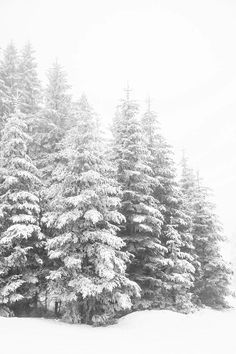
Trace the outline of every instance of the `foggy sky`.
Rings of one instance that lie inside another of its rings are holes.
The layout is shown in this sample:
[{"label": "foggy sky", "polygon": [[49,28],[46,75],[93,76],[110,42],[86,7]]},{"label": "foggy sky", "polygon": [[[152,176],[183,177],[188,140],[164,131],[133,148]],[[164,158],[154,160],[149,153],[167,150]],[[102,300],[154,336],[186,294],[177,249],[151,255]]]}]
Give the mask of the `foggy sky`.
[{"label": "foggy sky", "polygon": [[122,97],[124,88],[129,80],[133,96],[141,105],[143,111],[147,96],[151,95],[153,108],[157,110],[164,133],[175,149],[177,161],[180,157],[182,149],[185,149],[194,168],[198,169],[206,184],[213,189],[218,211],[226,232],[230,235],[236,228],[235,215],[236,183],[236,138],[236,48],[235,44],[236,30],[236,5],[234,1],[226,0],[140,0],[76,0],[0,0],[0,47],[3,48],[12,39],[18,47],[30,40],[35,50],[41,79],[45,81],[45,73],[56,58],[65,68],[75,96],[85,92],[99,115],[107,122],[111,122],[118,100]]}]

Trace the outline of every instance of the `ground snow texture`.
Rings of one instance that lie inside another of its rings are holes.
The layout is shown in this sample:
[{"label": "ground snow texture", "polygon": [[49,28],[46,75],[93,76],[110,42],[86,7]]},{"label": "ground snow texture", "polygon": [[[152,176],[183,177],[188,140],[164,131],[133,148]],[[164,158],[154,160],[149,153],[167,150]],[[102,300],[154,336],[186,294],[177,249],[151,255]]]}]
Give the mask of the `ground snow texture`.
[{"label": "ground snow texture", "polygon": [[133,313],[121,319],[118,324],[109,327],[95,328],[83,325],[69,325],[56,320],[21,318],[0,318],[0,354],[104,354],[200,354],[236,354],[236,339],[235,335],[236,315],[236,308],[224,311],[218,311],[207,309],[199,311],[193,314],[185,315],[168,311],[153,310]]}]

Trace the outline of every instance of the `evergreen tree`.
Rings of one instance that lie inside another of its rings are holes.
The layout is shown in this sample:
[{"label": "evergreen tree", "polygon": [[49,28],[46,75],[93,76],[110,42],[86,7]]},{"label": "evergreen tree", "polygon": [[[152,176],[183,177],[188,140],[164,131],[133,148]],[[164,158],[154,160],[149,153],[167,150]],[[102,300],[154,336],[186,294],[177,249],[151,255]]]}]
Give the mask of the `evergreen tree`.
[{"label": "evergreen tree", "polygon": [[[40,172],[43,183],[40,189],[40,201],[41,215],[43,215],[51,210],[50,207],[52,198],[49,192],[51,186],[56,183],[53,179],[53,171],[60,166],[60,144],[65,134],[67,128],[66,123],[70,116],[70,97],[67,92],[69,88],[67,81],[66,75],[58,63],[55,63],[48,73],[48,83],[45,91],[44,100],[44,106],[37,112],[33,116],[33,130],[32,134],[33,138],[33,144],[30,145],[30,152]],[[47,238],[51,237],[52,230],[45,224],[40,223],[44,234]],[[48,275],[49,269],[52,265],[52,262],[45,256],[44,261],[45,265],[44,270],[45,277]],[[45,278],[42,285],[44,289],[44,295],[42,291],[42,297],[45,296],[45,303],[47,307],[47,282]],[[36,93],[38,92],[35,71],[32,71],[35,84],[33,85]],[[30,60],[31,65],[32,67],[32,60]]]},{"label": "evergreen tree", "polygon": [[234,233],[231,237],[231,248],[230,257],[232,265],[233,270],[233,274],[232,285],[233,289],[236,289],[236,234]]},{"label": "evergreen tree", "polygon": [[1,65],[0,67],[0,139],[1,137],[1,132],[3,128],[6,119],[6,115],[8,111],[8,102],[9,104],[7,93],[7,89],[2,78]]},{"label": "evergreen tree", "polygon": [[27,154],[27,144],[30,138],[26,133],[26,126],[23,115],[18,109],[9,116],[3,130],[0,151],[0,243],[0,303],[5,304],[19,311],[19,307],[24,304],[28,305],[31,303],[37,304],[37,295],[39,290],[40,274],[42,267],[41,255],[44,237],[40,229],[38,220],[40,211],[37,190],[40,182],[37,176],[37,170]]},{"label": "evergreen tree", "polygon": [[161,282],[158,276],[158,273],[165,262],[164,255],[167,250],[161,243],[160,239],[161,227],[163,219],[160,209],[160,205],[159,200],[152,195],[152,189],[156,182],[153,173],[152,166],[146,162],[151,158],[144,142],[143,135],[140,123],[137,118],[138,106],[134,101],[129,99],[129,91],[126,98],[122,103],[116,113],[113,130],[114,132],[114,155],[117,167],[117,178],[122,190],[122,200],[121,211],[126,219],[126,225],[122,227],[121,234],[127,245],[127,249],[135,256],[128,270],[130,278],[138,283],[142,289],[142,299],[135,304],[139,308],[149,308],[153,306],[156,299],[156,292],[161,286]]},{"label": "evergreen tree", "polygon": [[41,95],[41,89],[37,71],[37,65],[34,56],[34,52],[30,43],[27,43],[23,48],[19,60],[19,88],[21,99],[20,98],[21,104],[20,103],[21,112],[27,115],[32,115],[38,112]]},{"label": "evergreen tree", "polygon": [[149,152],[148,164],[152,168],[156,183],[153,186],[151,195],[158,200],[161,206],[160,209],[163,216],[163,222],[159,239],[163,247],[165,248],[164,257],[156,275],[159,280],[160,286],[156,292],[156,306],[161,307],[168,307],[180,310],[188,311],[191,306],[191,290],[193,283],[194,263],[194,259],[191,254],[193,246],[190,231],[190,218],[184,212],[181,194],[177,184],[176,179],[174,164],[170,147],[161,134],[156,113],[150,109],[150,101],[147,110],[142,118],[143,132]]},{"label": "evergreen tree", "polygon": [[[196,182],[197,184],[196,176],[193,169],[189,167],[184,151],[181,163],[181,167],[182,171],[180,181],[181,192],[182,194],[183,208],[184,212],[187,216],[189,221],[188,226],[189,231],[192,236],[193,242],[193,246],[191,252],[193,259],[193,263],[195,268],[195,272],[194,277],[196,278],[200,271],[201,265],[199,261],[198,256],[195,249],[195,240],[193,236],[194,206],[197,198],[196,193]],[[194,295],[193,301],[196,302],[196,296]]]},{"label": "evergreen tree", "polygon": [[28,132],[32,138],[28,146],[28,152],[31,158],[36,162],[38,157],[37,155],[38,147],[38,136],[39,128],[41,121],[41,109],[40,105],[42,96],[42,93],[37,71],[37,65],[34,56],[34,52],[30,43],[27,43],[23,48],[20,54],[19,61],[19,91],[20,103],[19,107],[21,111],[24,115],[28,128]]},{"label": "evergreen tree", "polygon": [[45,91],[44,104],[45,102],[44,108],[40,113],[38,121],[38,125],[36,128],[37,133],[34,138],[37,145],[36,153],[38,162],[38,166],[42,171],[44,180],[50,184],[50,176],[57,162],[55,160],[57,153],[60,149],[59,144],[65,134],[66,129],[68,129],[68,123],[71,113],[71,103],[70,96],[68,93],[69,86],[67,82],[66,74],[58,63],[55,63],[49,71],[48,74],[48,83]]},{"label": "evergreen tree", "polygon": [[181,179],[183,193],[192,217],[192,231],[194,247],[195,257],[198,263],[196,270],[194,286],[194,292],[195,300],[198,304],[202,304],[214,307],[226,306],[226,297],[229,293],[230,276],[232,272],[223,259],[220,248],[224,239],[218,219],[214,211],[214,206],[210,201],[209,190],[203,186],[199,180],[188,166],[186,159],[184,159],[182,165],[182,181]]},{"label": "evergreen tree", "polygon": [[53,123],[60,129],[65,130],[68,126],[69,122],[67,121],[68,117],[68,112],[70,111],[71,99],[70,95],[67,93],[70,87],[67,82],[67,75],[59,64],[56,61],[51,68],[48,73],[48,84],[46,88],[45,97],[45,103],[46,109]]},{"label": "evergreen tree", "polygon": [[116,235],[120,224],[124,218],[117,210],[120,204],[119,189],[116,182],[110,173],[110,168],[105,159],[100,141],[97,135],[95,117],[84,95],[80,102],[80,110],[76,128],[69,131],[63,143],[64,149],[61,154],[61,163],[54,172],[54,183],[50,191],[53,195],[52,206],[53,211],[44,216],[44,220],[54,232],[54,237],[48,240],[49,258],[55,262],[54,267],[49,276],[50,283],[49,287],[51,295],[57,302],[61,302],[64,319],[71,322],[77,322],[99,324],[107,323],[113,319],[116,314],[123,310],[128,309],[132,306],[131,298],[139,293],[139,287],[125,276],[126,264],[129,260],[129,253],[122,251],[125,243]]},{"label": "evergreen tree", "polygon": [[16,98],[19,98],[19,60],[17,50],[12,42],[6,47],[3,53],[3,57],[0,64],[0,87],[3,94],[4,105],[2,107],[3,110],[2,115],[7,115],[14,112],[14,106]]}]

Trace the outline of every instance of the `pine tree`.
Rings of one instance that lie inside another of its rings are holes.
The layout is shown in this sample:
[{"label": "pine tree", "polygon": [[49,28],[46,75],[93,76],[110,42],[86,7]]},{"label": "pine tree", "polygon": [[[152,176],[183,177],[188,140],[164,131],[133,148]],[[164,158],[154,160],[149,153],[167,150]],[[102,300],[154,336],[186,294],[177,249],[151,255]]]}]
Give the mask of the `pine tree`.
[{"label": "pine tree", "polygon": [[6,117],[13,111],[15,97],[18,96],[18,91],[17,91],[19,79],[18,74],[18,58],[17,51],[13,43],[10,43],[3,52],[3,56],[0,62],[0,138],[1,136],[1,132],[6,121]]},{"label": "pine tree", "polygon": [[71,98],[68,92],[70,87],[67,82],[67,76],[62,67],[56,62],[55,62],[51,68],[48,73],[48,84],[46,88],[45,99],[45,103],[47,111],[53,123],[60,129],[65,130],[68,126],[68,113],[70,109],[71,102]]},{"label": "pine tree", "polygon": [[20,100],[20,106],[21,112],[27,115],[32,115],[38,112],[39,108],[39,105],[41,97],[41,89],[37,71],[37,65],[34,56],[34,52],[30,43],[27,43],[23,48],[19,60],[19,90],[21,99]]},{"label": "pine tree", "polygon": [[51,192],[53,196],[52,207],[53,211],[44,216],[44,220],[54,232],[54,237],[48,240],[49,258],[55,262],[49,276],[50,284],[49,288],[51,296],[62,305],[63,318],[68,321],[95,324],[102,324],[110,322],[116,314],[123,310],[128,309],[132,306],[131,298],[139,293],[138,285],[126,278],[126,264],[129,260],[129,253],[122,251],[124,243],[116,234],[124,218],[117,210],[120,204],[119,189],[116,182],[110,172],[110,168],[106,161],[97,133],[95,117],[84,95],[80,102],[80,110],[76,128],[69,131],[63,143],[64,149],[61,155],[61,162],[53,174],[54,182]]},{"label": "pine tree", "polygon": [[[37,112],[32,115],[32,130],[31,134],[34,142],[30,144],[30,155],[34,161],[40,173],[41,178],[43,182],[41,186],[39,196],[40,200],[41,216],[50,211],[51,196],[49,192],[50,188],[55,181],[53,179],[53,171],[60,166],[59,151],[60,153],[60,144],[65,134],[67,121],[70,117],[70,97],[67,91],[69,88],[67,81],[66,75],[58,63],[54,64],[48,73],[48,83],[44,92],[44,104],[41,108],[38,101],[40,97],[38,89],[37,78],[34,66],[34,62],[31,52],[30,60],[25,60],[32,69],[30,72],[33,79],[32,90],[27,91],[35,93],[35,100],[31,100],[31,107]],[[44,254],[44,279],[42,279],[42,291],[41,296],[45,298],[45,306],[48,307],[47,294],[47,282],[46,278],[53,262]],[[42,224],[40,219],[40,224],[44,234],[47,238],[51,237],[52,230],[46,224]],[[31,95],[25,95],[29,103]]]},{"label": "pine tree", "polygon": [[181,179],[183,193],[192,217],[192,230],[195,258],[198,263],[196,270],[194,286],[194,295],[196,303],[216,307],[226,306],[226,296],[229,295],[229,288],[231,272],[230,268],[223,259],[220,248],[224,239],[218,219],[214,211],[214,206],[210,201],[209,190],[202,185],[199,179],[188,166],[186,158],[184,158],[182,172],[182,181]]},{"label": "pine tree", "polygon": [[9,103],[7,93],[7,89],[2,78],[2,74],[1,67],[0,65],[0,138],[1,136],[1,132],[3,128],[6,119],[6,115],[8,111],[8,107]]},{"label": "pine tree", "polygon": [[59,144],[63,138],[68,127],[71,113],[71,99],[69,93],[68,95],[69,86],[67,82],[66,74],[58,63],[55,63],[49,71],[48,74],[48,83],[45,91],[44,100],[44,109],[41,110],[36,129],[37,133],[34,137],[37,145],[36,153],[38,162],[38,166],[42,172],[44,180],[50,182],[51,174],[57,163],[55,159],[59,149]]},{"label": "pine tree", "polygon": [[26,133],[26,126],[23,114],[17,109],[8,118],[3,130],[0,151],[1,151],[0,162],[0,243],[0,303],[5,304],[13,308],[17,311],[22,310],[22,305],[28,305],[33,302],[36,307],[38,298],[37,295],[39,290],[40,274],[42,267],[41,255],[44,237],[40,229],[38,219],[40,211],[37,190],[40,182],[37,176],[37,170],[27,154],[27,145],[29,137]]},{"label": "pine tree", "polygon": [[4,94],[4,106],[1,108],[4,108],[4,114],[8,115],[14,111],[16,97],[19,97],[19,60],[17,50],[12,41],[6,48],[3,53],[3,57],[1,61],[0,68],[0,76],[1,88]]},{"label": "pine tree", "polygon": [[198,189],[199,196],[196,200],[195,207],[196,215],[195,213],[194,221],[193,234],[195,238],[195,246],[201,267],[201,272],[199,277],[196,277],[195,286],[195,292],[199,297],[200,300],[203,304],[215,307],[227,306],[226,297],[229,294],[229,289],[231,270],[223,259],[220,249],[220,243],[224,241],[221,228],[214,211],[214,205],[208,201],[209,196],[206,188],[199,186]]},{"label": "pine tree", "polygon": [[232,265],[233,271],[232,288],[235,289],[236,289],[236,234],[234,233],[231,237],[231,248],[230,257]]},{"label": "pine tree", "polygon": [[[193,169],[189,167],[187,159],[184,151],[181,163],[181,167],[182,171],[180,181],[181,192],[182,194],[183,208],[184,212],[187,216],[189,221],[188,224],[188,230],[192,236],[193,242],[193,246],[191,252],[193,259],[193,263],[195,268],[195,272],[194,276],[195,280],[200,271],[201,265],[199,261],[198,256],[195,249],[195,240],[193,236],[194,206],[197,198],[196,193],[196,187],[197,181],[196,176]],[[196,302],[196,297],[194,294],[193,301]]]},{"label": "pine tree", "polygon": [[143,131],[150,156],[148,160],[148,165],[152,168],[156,183],[153,186],[151,195],[158,200],[161,206],[160,209],[163,216],[163,222],[159,238],[162,245],[165,249],[164,256],[159,270],[156,275],[160,282],[160,286],[156,293],[156,306],[161,307],[169,307],[179,310],[188,311],[191,307],[191,290],[193,283],[194,263],[194,259],[191,253],[193,247],[189,224],[190,220],[184,212],[181,194],[177,184],[176,179],[174,164],[170,147],[161,134],[156,113],[150,109],[150,102],[149,100],[148,108],[142,119]]},{"label": "pine tree", "polygon": [[23,48],[20,54],[19,59],[19,101],[19,107],[21,111],[24,115],[28,128],[27,130],[32,139],[28,146],[28,152],[31,158],[37,163],[37,152],[39,148],[38,143],[38,139],[39,127],[41,123],[41,107],[40,105],[42,97],[42,92],[38,76],[37,69],[37,65],[34,56],[34,52],[30,43],[27,43]]},{"label": "pine tree", "polygon": [[131,279],[138,283],[142,289],[142,299],[136,303],[136,307],[141,308],[148,308],[153,307],[156,297],[156,291],[160,288],[161,284],[158,273],[163,265],[164,259],[164,255],[167,250],[160,242],[160,235],[163,218],[161,213],[159,200],[152,195],[152,189],[156,182],[153,173],[152,166],[147,163],[150,157],[148,150],[146,148],[140,123],[137,118],[138,107],[136,103],[129,98],[129,92],[127,92],[127,97],[121,104],[117,111],[113,127],[114,135],[114,156],[117,167],[117,178],[122,190],[122,200],[121,211],[126,219],[126,223],[121,232],[121,236],[126,242],[128,251],[134,255],[133,261],[129,267],[128,272]]}]

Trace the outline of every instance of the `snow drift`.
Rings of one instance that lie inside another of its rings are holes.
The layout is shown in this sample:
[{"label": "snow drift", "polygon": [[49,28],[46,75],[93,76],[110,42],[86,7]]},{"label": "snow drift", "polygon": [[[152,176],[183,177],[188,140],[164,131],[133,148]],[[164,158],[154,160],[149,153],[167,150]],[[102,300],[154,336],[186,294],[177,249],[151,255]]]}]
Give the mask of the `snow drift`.
[{"label": "snow drift", "polygon": [[154,353],[163,354],[213,354],[221,353],[236,354],[235,330],[236,316],[236,308],[223,311],[218,311],[207,309],[188,315],[167,311],[152,310],[133,313],[120,319],[118,324],[107,327],[91,327],[84,325],[69,325],[56,320],[21,318],[0,318],[1,354],[8,354],[81,354],[150,354]]}]

